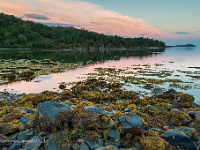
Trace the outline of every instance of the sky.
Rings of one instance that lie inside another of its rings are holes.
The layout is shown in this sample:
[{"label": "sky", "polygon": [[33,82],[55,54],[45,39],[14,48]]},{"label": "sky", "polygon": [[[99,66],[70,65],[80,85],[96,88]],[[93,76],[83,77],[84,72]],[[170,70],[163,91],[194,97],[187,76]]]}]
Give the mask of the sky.
[{"label": "sky", "polygon": [[200,16],[199,18],[200,10],[200,0],[0,0],[0,12],[18,17],[25,20],[30,20],[50,25],[56,25],[73,26],[77,28],[83,28],[92,31],[109,35],[116,35],[124,37],[147,37],[164,41],[167,45],[186,44],[190,44],[200,45]]}]

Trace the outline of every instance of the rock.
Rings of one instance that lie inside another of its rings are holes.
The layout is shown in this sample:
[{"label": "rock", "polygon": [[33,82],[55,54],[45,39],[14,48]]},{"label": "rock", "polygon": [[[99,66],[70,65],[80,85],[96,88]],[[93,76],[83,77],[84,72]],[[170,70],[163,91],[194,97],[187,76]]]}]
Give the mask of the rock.
[{"label": "rock", "polygon": [[172,95],[173,97],[174,102],[176,106],[182,108],[182,107],[187,108],[193,107],[194,101],[194,97],[192,95],[179,92],[177,93],[176,93]]},{"label": "rock", "polygon": [[17,150],[21,147],[22,143],[20,142],[14,142],[9,149],[10,150]]},{"label": "rock", "polygon": [[165,136],[166,141],[171,145],[178,146],[181,148],[183,148],[191,150],[196,150],[197,148],[197,147],[191,139],[190,137],[184,134],[178,130],[176,129],[171,129],[173,130],[168,130]]},{"label": "rock", "polygon": [[176,93],[178,92],[174,89],[170,89],[167,91],[162,93],[169,95],[171,95]]},{"label": "rock", "polygon": [[[70,149],[65,147],[63,148],[59,145],[56,143],[56,141],[51,138],[52,139],[49,139],[44,143],[45,147],[45,149],[50,150],[70,150]],[[85,150],[87,150],[86,148]]]},{"label": "rock", "polygon": [[141,138],[140,142],[143,148],[143,149],[148,150],[148,149],[151,150],[149,149],[157,150],[155,149],[160,150],[168,150],[170,147],[169,143],[166,142],[163,138],[159,137],[157,137],[145,136]]},{"label": "rock", "polygon": [[188,113],[191,117],[192,119],[197,120],[199,119],[200,115],[200,111],[189,111]]},{"label": "rock", "polygon": [[119,118],[119,120],[120,124],[124,127],[125,131],[125,132],[129,132],[133,134],[134,135],[141,135],[142,133],[142,129],[144,128],[144,124],[141,118],[136,114],[131,114],[133,115],[126,115]]},{"label": "rock", "polygon": [[120,132],[114,129],[112,129],[109,134],[108,137],[109,137],[108,140],[105,140],[105,145],[112,145],[116,147],[119,147],[120,145]]},{"label": "rock", "polygon": [[80,146],[80,150],[90,150],[88,146],[84,141]]},{"label": "rock", "polygon": [[163,93],[165,89],[163,88],[161,88],[157,86],[155,86],[152,90],[151,88],[151,93],[155,95],[157,95]]},{"label": "rock", "polygon": [[93,142],[89,140],[85,140],[85,142],[90,149],[94,149],[98,147],[103,145],[103,141],[100,139],[99,138],[97,142]]},{"label": "rock", "polygon": [[79,138],[77,141],[78,144],[80,144],[84,143],[84,139]]},{"label": "rock", "polygon": [[198,141],[198,135],[197,131],[193,128],[185,127],[180,127],[182,128],[177,128],[178,130],[182,132],[186,135],[190,137],[192,139],[196,141]]},{"label": "rock", "polygon": [[39,149],[39,148],[44,141],[43,141],[37,136],[33,136],[30,140],[30,142],[27,142],[25,145],[25,149],[32,149],[30,150],[35,149],[37,149],[35,150]]},{"label": "rock", "polygon": [[[62,104],[57,102],[53,102],[47,101],[46,102],[42,102],[38,104],[38,108],[39,116],[38,123],[39,125],[41,130],[44,131],[54,130],[54,129],[58,130],[62,129],[66,124],[68,127],[68,122],[70,122],[73,116],[72,112],[70,111],[73,109],[66,104]],[[62,127],[61,125],[62,123]]]},{"label": "rock", "polygon": [[66,83],[65,82],[61,82],[60,84],[59,82],[59,89],[63,89],[62,90],[66,88]]},{"label": "rock", "polygon": [[92,114],[96,114],[101,115],[105,114],[105,111],[97,107],[91,106],[86,106],[85,105],[84,110],[88,111]]},{"label": "rock", "polygon": [[33,121],[26,117],[22,117],[21,116],[20,121],[24,126],[25,131],[26,129],[30,128],[30,127],[29,123],[33,123]]},{"label": "rock", "polygon": [[16,128],[12,128],[12,126],[10,124],[6,123],[1,125],[0,126],[0,134],[9,135],[15,133],[17,131],[19,130]]},{"label": "rock", "polygon": [[29,131],[30,130],[26,130],[21,132],[17,135],[17,140],[27,140],[31,139],[32,136],[33,138],[34,133]]},{"label": "rock", "polygon": [[0,148],[7,146],[8,144],[6,141],[8,140],[7,136],[6,136],[2,134],[0,134],[0,142],[1,140],[0,144]]},{"label": "rock", "polygon": [[71,110],[72,110],[68,105],[59,103],[58,102],[54,102],[46,101],[47,102],[42,102],[38,104],[39,116],[39,118],[43,116],[47,117],[48,118],[51,120],[55,119],[57,114],[57,113],[66,111]]},{"label": "rock", "polygon": [[180,126],[185,126],[191,122],[192,120],[192,118],[186,113],[180,110],[176,109],[172,109],[170,113],[170,123],[171,125]]},{"label": "rock", "polygon": [[72,145],[72,150],[79,150],[80,149],[80,145],[76,143]]}]

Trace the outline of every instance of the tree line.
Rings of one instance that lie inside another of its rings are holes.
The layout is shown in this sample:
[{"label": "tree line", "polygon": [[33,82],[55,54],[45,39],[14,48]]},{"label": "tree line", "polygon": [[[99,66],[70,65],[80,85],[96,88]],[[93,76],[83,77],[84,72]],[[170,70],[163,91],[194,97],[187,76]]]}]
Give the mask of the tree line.
[{"label": "tree line", "polygon": [[156,40],[149,38],[137,37],[139,38],[126,38],[115,35],[115,36],[100,34],[83,29],[77,29],[73,27],[64,27],[58,26],[50,27],[39,23],[35,23],[32,21],[25,21],[12,15],[8,15],[0,12],[0,48],[23,48],[46,49],[100,49],[123,48],[137,48],[160,47],[165,47],[165,43],[161,41]]}]

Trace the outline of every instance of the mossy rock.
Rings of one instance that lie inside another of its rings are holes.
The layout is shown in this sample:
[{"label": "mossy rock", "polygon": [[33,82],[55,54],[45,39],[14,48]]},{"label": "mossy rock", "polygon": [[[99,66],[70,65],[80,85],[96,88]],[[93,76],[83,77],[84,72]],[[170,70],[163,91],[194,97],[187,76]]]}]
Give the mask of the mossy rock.
[{"label": "mossy rock", "polygon": [[192,120],[192,119],[189,114],[186,113],[180,110],[176,109],[172,109],[170,113],[170,121],[171,125],[180,126],[185,126],[191,122]]},{"label": "mossy rock", "polygon": [[165,140],[160,137],[153,137],[149,136],[149,137],[147,136],[145,136],[140,139],[141,146],[142,144],[143,149],[148,150],[169,150],[170,148],[170,147],[169,143],[165,141]]},{"label": "mossy rock", "polygon": [[45,101],[55,101],[55,99],[60,98],[60,94],[56,92],[49,91],[45,91],[39,94],[28,94],[22,97],[16,102],[17,104],[17,106],[31,108],[36,108],[39,103]]},{"label": "mossy rock", "polygon": [[183,107],[188,108],[193,107],[194,101],[194,97],[192,95],[179,92],[180,93],[177,93],[173,94],[173,99],[175,103],[175,105],[179,107]]},{"label": "mossy rock", "polygon": [[[68,122],[70,122],[73,116],[72,109],[67,104],[63,104],[56,102],[44,101],[46,102],[43,102],[39,103],[38,108],[38,118],[37,123],[42,131],[55,131],[64,129],[67,125],[68,127]],[[50,110],[52,111],[49,111]]]}]

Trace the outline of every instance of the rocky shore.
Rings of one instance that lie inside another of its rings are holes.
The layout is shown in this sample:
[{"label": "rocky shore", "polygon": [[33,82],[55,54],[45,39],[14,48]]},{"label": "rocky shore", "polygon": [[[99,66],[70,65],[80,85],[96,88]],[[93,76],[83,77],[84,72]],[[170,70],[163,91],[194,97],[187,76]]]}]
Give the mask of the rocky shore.
[{"label": "rocky shore", "polygon": [[171,150],[185,149],[194,150],[199,149],[200,135],[200,106],[194,102],[194,96],[171,89],[163,91],[162,89],[151,87],[155,90],[160,91],[150,96],[145,96],[141,97],[140,93],[133,91],[127,91],[123,89],[123,83],[112,81],[108,81],[100,77],[93,77],[81,82],[77,82],[71,89],[65,89],[60,93],[49,91],[45,91],[39,94],[27,94],[21,95],[9,100],[4,99],[3,94],[6,94],[1,92],[0,101],[0,149],[19,150],[17,149],[26,150],[34,149],[43,150],[119,150]]}]

